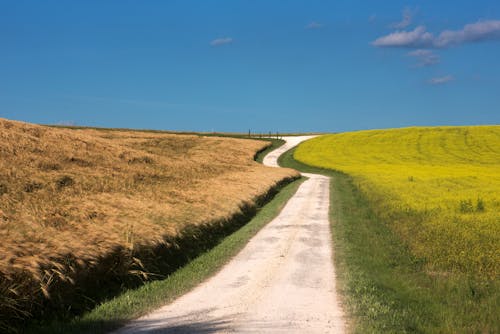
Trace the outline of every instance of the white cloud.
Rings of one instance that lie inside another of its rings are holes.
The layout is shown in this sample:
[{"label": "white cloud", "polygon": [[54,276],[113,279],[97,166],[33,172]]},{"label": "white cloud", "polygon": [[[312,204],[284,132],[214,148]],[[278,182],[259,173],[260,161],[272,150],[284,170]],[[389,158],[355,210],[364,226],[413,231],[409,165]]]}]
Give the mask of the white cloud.
[{"label": "white cloud", "polygon": [[229,37],[225,37],[223,38],[218,38],[211,41],[210,44],[212,46],[220,46],[233,43],[233,38]]},{"label": "white cloud", "polygon": [[414,30],[410,31],[397,31],[385,36],[378,38],[371,44],[377,47],[413,47],[417,48],[428,47],[432,47],[433,45],[434,38],[432,34],[426,31],[426,28],[423,26],[417,26]]},{"label": "white cloud", "polygon": [[440,62],[440,57],[432,51],[427,49],[419,49],[412,51],[407,54],[408,56],[416,58],[418,62],[416,66],[421,67],[430,66],[436,64]]},{"label": "white cloud", "polygon": [[377,47],[395,47],[418,48],[444,48],[472,42],[477,42],[491,40],[500,40],[500,20],[490,20],[488,21],[480,21],[476,23],[466,25],[460,30],[446,30],[442,32],[436,37],[431,33],[426,31],[425,26],[420,26],[411,31],[397,31],[377,39],[371,44]]},{"label": "white cloud", "polygon": [[454,77],[450,75],[445,75],[447,76],[437,77],[431,78],[428,82],[429,84],[434,85],[439,85],[447,83],[454,80]]},{"label": "white cloud", "polygon": [[319,29],[324,27],[324,24],[322,24],[314,21],[305,26],[305,29],[310,30],[315,29]]},{"label": "white cloud", "polygon": [[454,31],[452,30],[446,30],[440,33],[438,37],[435,40],[435,47],[447,47],[472,42],[476,42],[488,40],[500,39],[500,20],[490,20],[488,21],[480,21],[476,23],[465,25],[463,29]]},{"label": "white cloud", "polygon": [[407,27],[412,23],[413,17],[415,15],[416,11],[408,7],[406,7],[403,11],[402,16],[403,16],[401,21],[391,24],[390,27],[396,29],[403,29]]}]

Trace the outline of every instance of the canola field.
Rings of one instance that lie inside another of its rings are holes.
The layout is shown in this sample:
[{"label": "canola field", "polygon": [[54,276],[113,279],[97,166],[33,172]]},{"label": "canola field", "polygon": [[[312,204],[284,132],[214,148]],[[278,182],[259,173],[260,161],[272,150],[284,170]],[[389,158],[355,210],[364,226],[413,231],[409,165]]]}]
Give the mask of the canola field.
[{"label": "canola field", "polygon": [[294,159],[310,165],[337,170],[351,175],[356,185],[368,198],[376,214],[387,222],[394,231],[407,243],[414,255],[424,260],[428,274],[441,275],[459,273],[486,279],[499,279],[500,269],[500,126],[466,126],[462,127],[429,127],[362,131],[321,136],[303,143],[295,150]]}]

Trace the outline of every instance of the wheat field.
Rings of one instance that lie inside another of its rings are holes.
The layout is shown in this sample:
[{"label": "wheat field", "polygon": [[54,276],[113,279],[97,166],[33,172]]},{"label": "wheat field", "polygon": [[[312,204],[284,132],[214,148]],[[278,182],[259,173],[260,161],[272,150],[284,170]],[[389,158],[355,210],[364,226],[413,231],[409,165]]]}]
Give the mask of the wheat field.
[{"label": "wheat field", "polygon": [[[102,265],[103,260],[118,249],[127,250],[133,255],[134,249],[165,243],[166,236],[176,236],[188,227],[227,221],[247,206],[254,206],[254,200],[285,179],[298,176],[294,170],[265,167],[253,161],[255,153],[270,144],[266,142],[242,139],[128,131],[54,128],[0,119],[0,305],[0,315],[13,314],[19,318],[28,317],[38,296],[50,300],[58,282],[65,282],[70,286],[86,269]],[[134,268],[141,268],[140,259],[130,258],[136,262]]]},{"label": "wheat field", "polygon": [[388,222],[393,230],[407,243],[414,254],[425,261],[428,273],[434,275],[448,275],[455,272],[486,279],[498,279],[500,272],[500,126],[466,126],[462,127],[430,127],[363,131],[322,136],[301,144],[295,152],[295,159],[308,164],[341,171],[354,177],[355,183],[368,198],[376,214]]}]

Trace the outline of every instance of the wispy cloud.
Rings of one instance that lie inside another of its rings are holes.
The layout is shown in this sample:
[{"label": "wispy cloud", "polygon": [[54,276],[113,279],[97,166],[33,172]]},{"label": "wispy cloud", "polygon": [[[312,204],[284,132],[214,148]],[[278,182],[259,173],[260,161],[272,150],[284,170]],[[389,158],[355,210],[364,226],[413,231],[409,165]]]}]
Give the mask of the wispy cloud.
[{"label": "wispy cloud", "polygon": [[454,80],[454,77],[450,75],[445,75],[447,76],[437,77],[431,78],[428,82],[429,84],[434,85],[440,85],[445,84]]},{"label": "wispy cloud", "polygon": [[324,24],[313,21],[314,22],[312,22],[305,26],[305,29],[308,30],[316,29],[320,29],[324,27]]},{"label": "wispy cloud", "polygon": [[482,41],[500,39],[500,20],[490,20],[488,21],[480,21],[476,23],[465,25],[463,29],[459,30],[446,30],[440,33],[440,35],[435,39],[435,47],[447,47],[472,42],[478,42]]},{"label": "wispy cloud", "polygon": [[377,14],[374,13],[372,14],[368,17],[368,21],[371,23],[374,23],[377,19]]},{"label": "wispy cloud", "polygon": [[431,33],[426,31],[425,26],[419,26],[411,31],[397,31],[385,36],[379,38],[372,42],[372,45],[378,47],[392,47],[415,48],[445,48],[473,42],[477,42],[491,40],[500,40],[500,20],[489,20],[465,25],[461,30],[448,30],[442,31],[439,35],[435,36]]},{"label": "wispy cloud", "polygon": [[399,29],[403,29],[409,26],[412,22],[413,18],[416,13],[416,10],[414,10],[408,7],[406,7],[403,11],[402,16],[403,16],[401,21],[394,23],[390,25],[390,28]]},{"label": "wispy cloud", "polygon": [[435,53],[431,50],[423,49],[419,49],[412,51],[407,54],[408,56],[416,58],[418,62],[416,66],[419,67],[431,66],[440,62],[440,56]]},{"label": "wispy cloud", "polygon": [[56,125],[67,126],[75,126],[76,124],[76,122],[74,121],[63,120],[58,122],[57,121]]},{"label": "wispy cloud", "polygon": [[234,42],[233,38],[229,37],[222,37],[224,38],[219,38],[215,39],[210,42],[210,45],[216,47],[216,46],[220,46],[230,44]]},{"label": "wispy cloud", "polygon": [[379,38],[372,42],[372,45],[378,47],[397,47],[416,48],[420,48],[433,47],[434,43],[434,38],[432,34],[426,31],[426,28],[423,26],[417,26],[414,30],[410,31],[397,31],[385,36]]}]

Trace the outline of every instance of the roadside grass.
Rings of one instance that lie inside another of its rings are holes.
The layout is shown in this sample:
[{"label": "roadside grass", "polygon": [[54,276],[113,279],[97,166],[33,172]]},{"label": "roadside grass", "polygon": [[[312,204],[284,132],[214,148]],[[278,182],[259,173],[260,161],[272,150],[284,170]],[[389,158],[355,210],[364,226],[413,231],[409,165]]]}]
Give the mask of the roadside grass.
[{"label": "roadside grass", "polygon": [[500,333],[500,322],[498,316],[500,301],[498,296],[499,286],[496,282],[479,283],[466,276],[428,275],[424,269],[424,261],[412,255],[409,249],[384,221],[375,215],[368,200],[358,189],[350,176],[336,171],[308,166],[293,159],[294,148],[280,157],[279,162],[280,166],[293,168],[303,172],[317,173],[331,177],[330,219],[332,226],[332,236],[334,243],[334,259],[337,270],[337,282],[339,291],[343,294],[345,308],[349,317],[350,332],[357,333]]},{"label": "roadside grass", "polygon": [[257,152],[254,158],[254,160],[260,163],[263,163],[264,157],[270,152],[276,149],[281,146],[285,143],[285,141],[281,139],[277,139],[263,138],[262,140],[268,141],[272,144],[271,145]]},{"label": "roadside grass", "polygon": [[134,290],[127,291],[115,298],[101,304],[91,311],[69,322],[58,321],[44,327],[32,327],[25,332],[30,333],[103,333],[118,328],[127,322],[171,302],[176,298],[192,289],[215,273],[244,247],[250,238],[275,217],[277,216],[288,200],[296,191],[305,179],[301,178],[283,187],[268,204],[260,208],[252,220],[235,232],[227,237],[219,244],[210,250],[196,258],[163,280],[150,282]]}]

